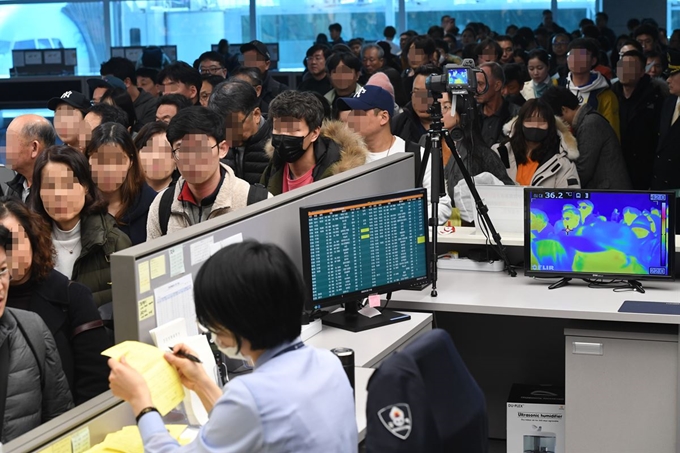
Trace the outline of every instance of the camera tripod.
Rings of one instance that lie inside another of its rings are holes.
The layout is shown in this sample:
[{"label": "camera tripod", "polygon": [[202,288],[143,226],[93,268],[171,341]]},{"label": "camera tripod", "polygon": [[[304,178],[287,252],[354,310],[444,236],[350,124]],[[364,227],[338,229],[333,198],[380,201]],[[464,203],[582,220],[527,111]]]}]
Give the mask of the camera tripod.
[{"label": "camera tripod", "polygon": [[[437,281],[438,271],[437,267],[438,255],[437,247],[438,241],[438,217],[439,201],[445,190],[442,150],[442,137],[446,142],[468,186],[475,201],[476,209],[479,214],[479,221],[488,229],[497,253],[504,263],[507,272],[512,278],[517,275],[510,263],[505,248],[502,244],[500,235],[496,230],[488,214],[488,208],[484,203],[476,189],[473,179],[458,152],[455,143],[448,130],[443,128],[441,106],[439,100],[442,94],[432,90],[433,102],[428,110],[431,116],[431,124],[426,136],[425,149],[422,159],[417,183],[422,185],[428,161],[431,161],[431,182],[430,191],[431,213],[430,224],[432,231],[432,252],[429,264],[432,278],[432,284],[431,297],[437,297]],[[460,130],[464,134],[464,130]]]}]

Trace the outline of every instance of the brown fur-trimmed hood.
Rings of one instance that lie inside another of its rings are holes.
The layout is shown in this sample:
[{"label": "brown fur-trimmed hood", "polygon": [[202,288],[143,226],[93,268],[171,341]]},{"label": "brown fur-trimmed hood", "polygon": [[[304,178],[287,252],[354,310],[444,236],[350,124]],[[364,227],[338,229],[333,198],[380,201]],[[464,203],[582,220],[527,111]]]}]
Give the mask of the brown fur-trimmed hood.
[{"label": "brown fur-trimmed hood", "polygon": [[[579,156],[578,146],[576,138],[572,133],[568,124],[559,117],[555,116],[556,125],[558,130],[558,134],[561,139],[560,152],[565,155],[571,161],[576,161]],[[510,137],[518,117],[514,117],[503,126],[503,133],[508,137]]]},{"label": "brown fur-trimmed hood", "polygon": [[[338,145],[341,155],[340,160],[331,165],[328,171],[334,175],[360,166],[365,164],[368,150],[361,136],[354,132],[343,122],[334,120],[328,120],[323,123],[320,133],[320,139],[323,138],[333,141]],[[271,160],[274,156],[274,150],[270,139],[265,146],[265,151]]]}]

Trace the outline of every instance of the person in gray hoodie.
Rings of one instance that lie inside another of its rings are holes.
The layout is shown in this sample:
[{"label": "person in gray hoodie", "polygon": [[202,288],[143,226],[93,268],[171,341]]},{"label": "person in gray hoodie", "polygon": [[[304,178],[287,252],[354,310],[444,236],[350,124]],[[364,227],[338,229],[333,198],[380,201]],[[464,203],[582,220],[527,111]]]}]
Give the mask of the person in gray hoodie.
[{"label": "person in gray hoodie", "polygon": [[578,145],[579,156],[576,162],[582,188],[589,189],[609,189],[624,190],[633,189],[624,157],[616,134],[605,118],[587,104],[580,105],[577,97],[567,89],[562,87],[551,87],[544,93],[543,98],[551,107],[555,113],[570,125],[575,134]]}]

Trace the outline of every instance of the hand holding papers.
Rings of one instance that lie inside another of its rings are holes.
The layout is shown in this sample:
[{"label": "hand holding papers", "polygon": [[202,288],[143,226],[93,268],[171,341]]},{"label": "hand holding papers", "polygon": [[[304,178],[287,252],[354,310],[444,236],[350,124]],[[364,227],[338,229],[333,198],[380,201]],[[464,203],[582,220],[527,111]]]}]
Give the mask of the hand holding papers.
[{"label": "hand holding papers", "polygon": [[165,360],[163,351],[153,346],[133,341],[126,341],[102,352],[102,354],[118,361],[124,356],[124,363],[112,366],[112,371],[110,380],[112,389],[116,395],[125,398],[145,390],[137,388],[129,388],[144,386],[139,381],[139,377],[127,372],[123,368],[116,369],[120,365],[127,365],[138,372],[146,383],[148,393],[153,404],[163,416],[177,406],[184,399],[184,391],[177,370]]}]

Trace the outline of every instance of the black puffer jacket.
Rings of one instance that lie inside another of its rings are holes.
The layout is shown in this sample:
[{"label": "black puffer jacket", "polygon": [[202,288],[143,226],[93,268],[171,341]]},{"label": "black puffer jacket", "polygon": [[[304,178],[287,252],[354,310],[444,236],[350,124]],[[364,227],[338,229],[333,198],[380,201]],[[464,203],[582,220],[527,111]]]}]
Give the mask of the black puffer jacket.
[{"label": "black puffer jacket", "polygon": [[102,356],[101,352],[111,346],[110,342],[90,290],[76,282],[72,282],[57,270],[52,270],[45,280],[39,281],[32,279],[25,283],[11,287],[8,295],[7,306],[27,310],[38,314],[46,324],[54,338],[60,356],[63,369],[76,405],[84,402],[108,390],[108,380],[109,370],[106,357]]},{"label": "black puffer jacket", "polygon": [[251,184],[259,183],[263,173],[270,161],[265,149],[266,144],[271,139],[272,127],[272,120],[266,121],[262,118],[259,130],[241,146],[237,147],[231,147],[222,162],[232,168],[237,177],[245,180]]},{"label": "black puffer jacket", "polygon": [[[8,373],[4,416],[0,424],[0,442],[5,443],[60,415],[73,407],[72,399],[53,338],[44,322],[34,313],[6,308],[0,320],[0,348],[9,347],[8,369],[0,369],[1,373]],[[36,341],[28,341],[22,332],[24,332]],[[18,327],[17,321],[21,324],[22,329]]]}]

